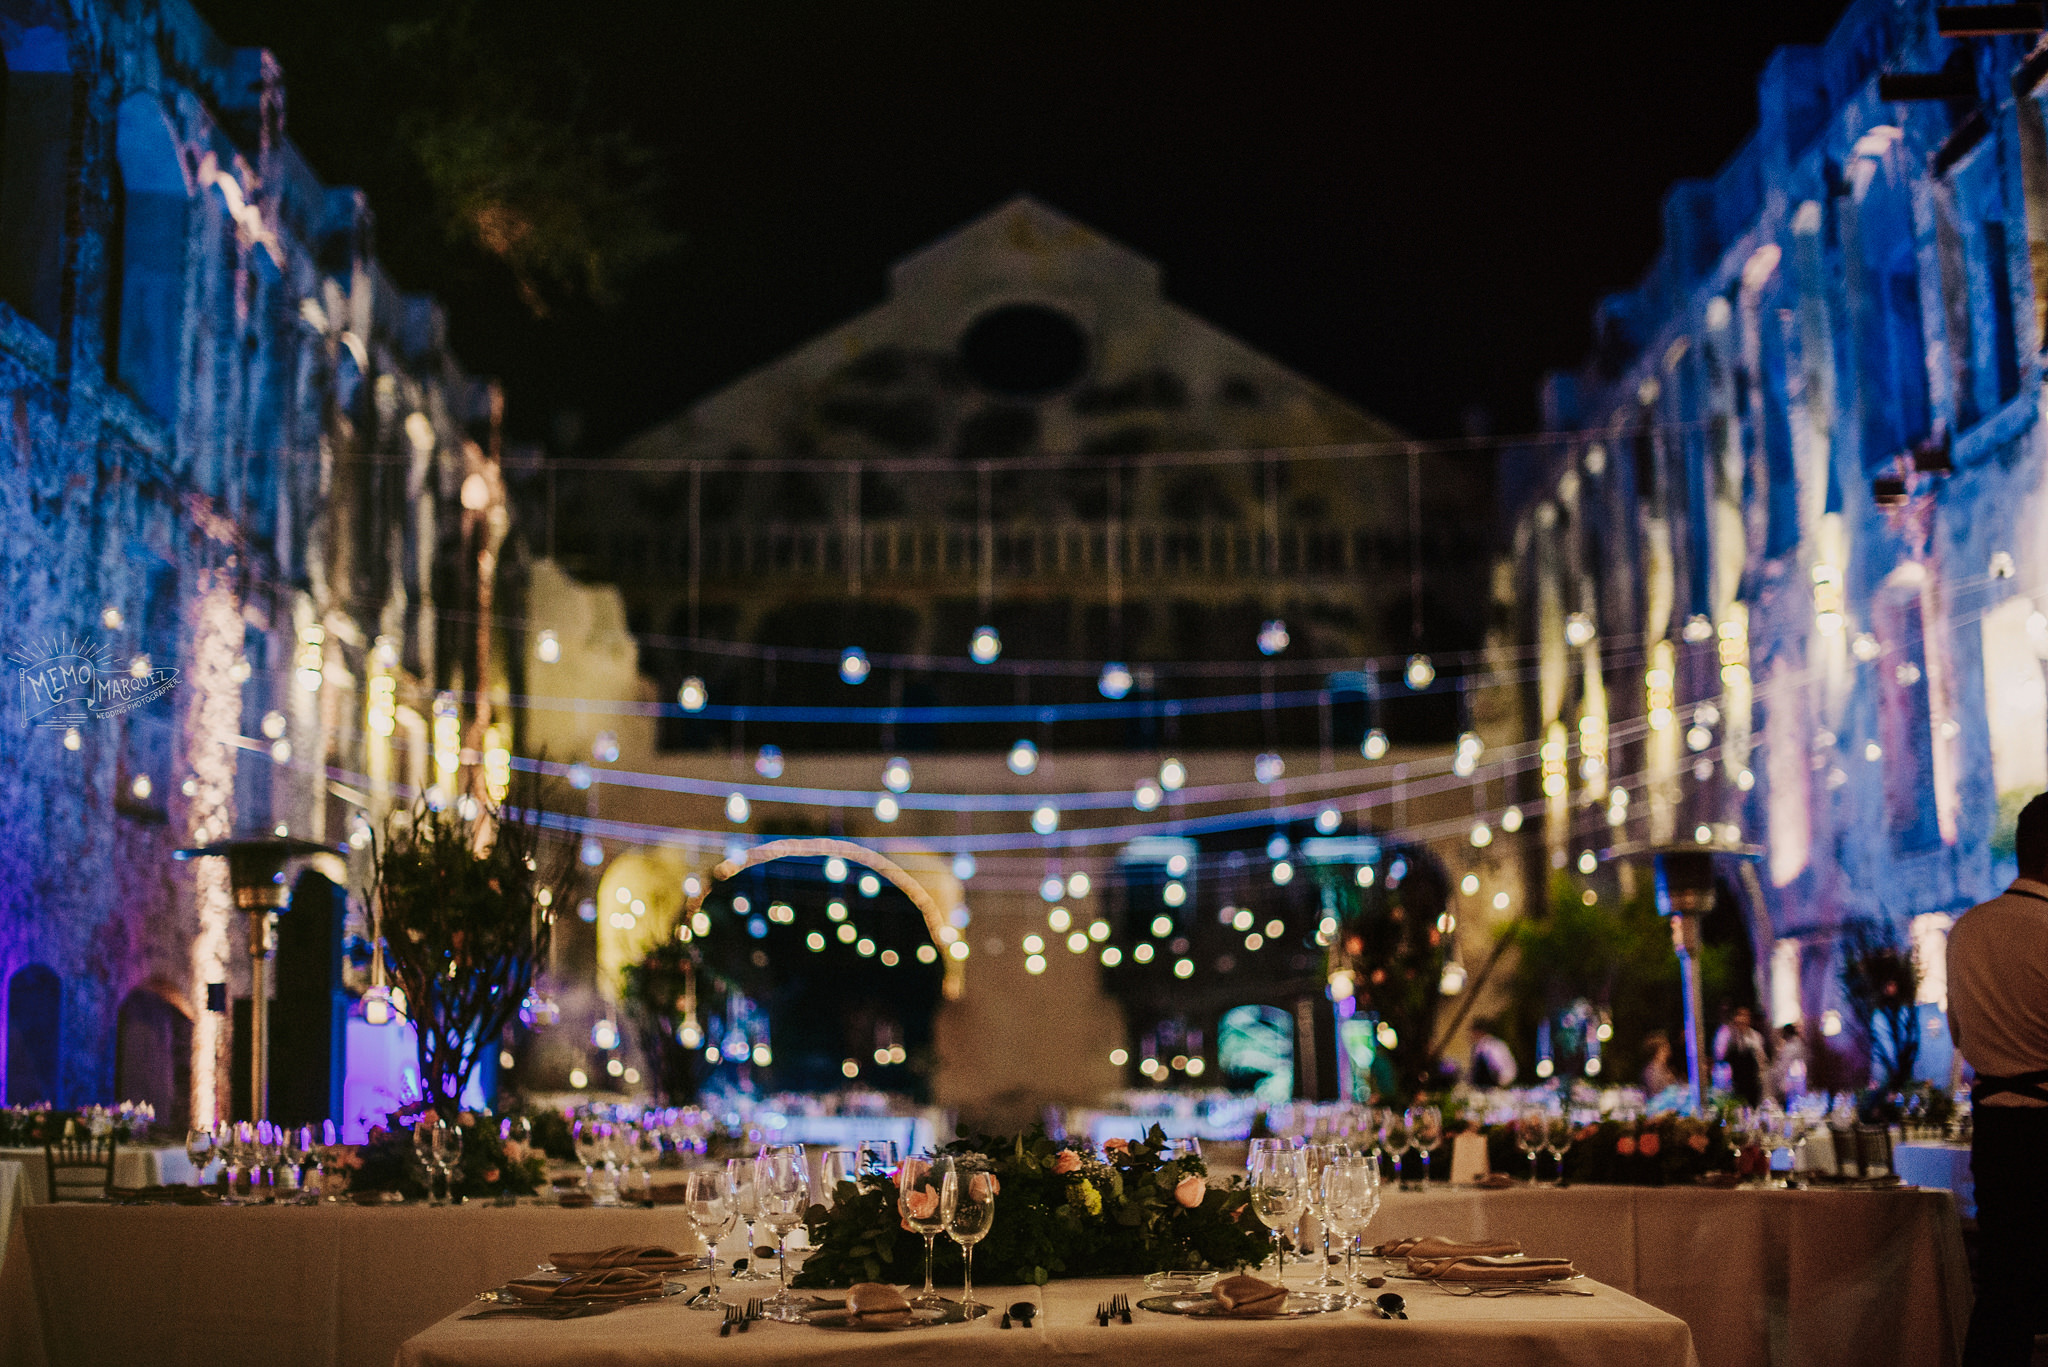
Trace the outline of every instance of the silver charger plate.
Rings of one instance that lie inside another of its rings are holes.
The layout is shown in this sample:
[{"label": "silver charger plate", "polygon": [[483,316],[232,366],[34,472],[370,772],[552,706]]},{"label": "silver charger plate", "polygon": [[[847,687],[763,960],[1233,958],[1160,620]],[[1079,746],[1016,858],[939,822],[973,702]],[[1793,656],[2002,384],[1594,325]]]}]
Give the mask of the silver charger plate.
[{"label": "silver charger plate", "polygon": [[866,1323],[856,1320],[846,1308],[843,1301],[814,1300],[811,1305],[798,1313],[799,1322],[823,1329],[851,1332],[885,1333],[921,1329],[966,1322],[967,1317],[959,1301],[945,1300],[938,1306],[913,1306],[908,1321],[893,1323]]},{"label": "silver charger plate", "polygon": [[1239,1315],[1228,1312],[1210,1295],[1165,1295],[1141,1299],[1136,1303],[1139,1308],[1161,1313],[1198,1317],[1247,1320],[1296,1319],[1343,1309],[1349,1304],[1348,1298],[1340,1294],[1309,1293],[1289,1290],[1281,1310],[1254,1315]]}]

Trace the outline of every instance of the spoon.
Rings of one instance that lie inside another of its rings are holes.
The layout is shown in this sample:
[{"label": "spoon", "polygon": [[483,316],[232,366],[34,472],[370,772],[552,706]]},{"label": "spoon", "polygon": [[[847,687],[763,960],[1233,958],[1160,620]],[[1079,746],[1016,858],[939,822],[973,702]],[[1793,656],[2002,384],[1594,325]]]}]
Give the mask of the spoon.
[{"label": "spoon", "polygon": [[1405,1312],[1405,1299],[1397,1293],[1388,1292],[1376,1297],[1373,1303],[1379,1310],[1383,1317],[1405,1320],[1408,1318]]},{"label": "spoon", "polygon": [[1021,1322],[1024,1328],[1031,1328],[1033,1320],[1039,1309],[1035,1303],[1027,1301],[1019,1301],[1009,1306],[1008,1315]]}]

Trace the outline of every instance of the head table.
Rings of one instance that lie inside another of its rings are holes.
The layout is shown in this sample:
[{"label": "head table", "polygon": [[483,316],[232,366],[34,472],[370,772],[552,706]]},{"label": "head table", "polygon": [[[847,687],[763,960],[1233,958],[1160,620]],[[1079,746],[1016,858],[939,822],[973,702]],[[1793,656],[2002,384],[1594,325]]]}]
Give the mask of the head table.
[{"label": "head table", "polygon": [[951,1364],[1097,1362],[1127,1367],[1243,1367],[1248,1355],[1261,1362],[1401,1361],[1455,1367],[1697,1367],[1685,1323],[1612,1288],[1595,1286],[1593,1295],[1468,1299],[1412,1282],[1389,1282],[1406,1299],[1408,1321],[1385,1321],[1356,1308],[1289,1321],[1227,1322],[1133,1310],[1133,1325],[1100,1326],[1094,1308],[1119,1292],[1136,1302],[1149,1294],[1138,1277],[977,1289],[978,1300],[998,1306],[1029,1299],[1042,1307],[1030,1328],[999,1329],[997,1319],[894,1333],[837,1333],[794,1324],[755,1323],[746,1334],[719,1339],[717,1314],[693,1311],[674,1302],[626,1307],[592,1319],[558,1322],[446,1319],[404,1343],[397,1367],[684,1367],[729,1362],[750,1365],[832,1362],[854,1367],[903,1363]]},{"label": "head table", "polygon": [[[19,1211],[14,1248],[0,1265],[0,1363],[36,1367],[116,1361],[236,1367],[391,1367],[403,1343],[428,1330],[407,1361],[432,1362],[466,1342],[504,1342],[588,1330],[590,1353],[552,1359],[577,1365],[671,1360],[603,1346],[637,1321],[687,1315],[691,1333],[715,1337],[716,1316],[656,1305],[566,1324],[518,1323],[505,1328],[439,1321],[470,1306],[475,1293],[530,1269],[550,1252],[632,1242],[698,1248],[681,1214],[665,1209],[564,1209],[540,1206],[207,1208],[31,1205]],[[1516,1236],[1531,1253],[1566,1256],[1612,1290],[1590,1301],[1449,1302],[1402,1327],[1340,1313],[1345,1329],[1314,1323],[1222,1326],[1259,1335],[1258,1347],[1320,1341],[1315,1335],[1422,1331],[1414,1326],[1492,1325],[1494,1361],[1622,1363],[1622,1352],[1548,1357],[1565,1325],[1572,1343],[1605,1343],[1609,1333],[1667,1344],[1671,1315],[1690,1329],[1689,1351],[1706,1367],[1899,1363],[1940,1367],[1957,1362],[1970,1295],[1958,1221],[1948,1192],[1827,1190],[1779,1191],[1579,1186],[1388,1193],[1370,1238],[1430,1233],[1460,1238]],[[1036,1337],[970,1327],[989,1353],[1067,1352],[1081,1315],[1110,1291],[1139,1292],[1136,1278],[1114,1286],[1052,1283],[1053,1328]],[[769,1324],[715,1350],[726,1356],[798,1340],[808,1353],[862,1351],[829,1345],[880,1340],[889,1356],[940,1350],[913,1346],[917,1335],[840,1335]],[[1178,1327],[1166,1323],[1091,1351],[1176,1353]]]}]

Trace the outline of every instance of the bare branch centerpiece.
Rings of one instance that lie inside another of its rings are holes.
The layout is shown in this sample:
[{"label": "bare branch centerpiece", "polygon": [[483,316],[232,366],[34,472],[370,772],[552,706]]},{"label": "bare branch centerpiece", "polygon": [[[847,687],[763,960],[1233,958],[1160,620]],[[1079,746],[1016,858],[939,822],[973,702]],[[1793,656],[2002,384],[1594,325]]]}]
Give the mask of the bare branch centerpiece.
[{"label": "bare branch centerpiece", "polygon": [[424,803],[392,815],[376,851],[371,892],[384,954],[405,1001],[405,1015],[416,1031],[419,1074],[425,1102],[449,1122],[456,1120],[462,1088],[520,1009],[549,950],[554,914],[569,872],[568,854],[543,845],[537,784],[527,784],[522,805],[487,805],[472,798],[436,811]]}]

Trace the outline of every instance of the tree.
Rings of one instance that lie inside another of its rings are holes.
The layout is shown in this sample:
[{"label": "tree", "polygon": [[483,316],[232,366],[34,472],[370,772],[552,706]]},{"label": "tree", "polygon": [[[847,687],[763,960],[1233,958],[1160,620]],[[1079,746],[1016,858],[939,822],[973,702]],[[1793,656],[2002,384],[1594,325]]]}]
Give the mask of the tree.
[{"label": "tree", "polygon": [[1886,1094],[1905,1090],[1912,1085],[1920,1041],[1920,1025],[1918,1005],[1919,972],[1909,949],[1901,944],[1890,924],[1855,918],[1845,924],[1842,937],[1843,953],[1839,979],[1869,1048],[1873,1070],[1882,1078],[1878,1089]]},{"label": "tree", "polygon": [[1382,873],[1371,887],[1359,887],[1353,879],[1329,874],[1323,878],[1324,903],[1338,911],[1339,929],[1330,951],[1331,968],[1351,971],[1358,1011],[1376,1016],[1392,1033],[1392,1044],[1383,1044],[1400,1101],[1430,1085],[1437,1062],[1431,1048],[1447,946],[1439,922],[1449,902],[1449,878],[1431,856],[1417,848],[1392,850]]},{"label": "tree", "polygon": [[388,820],[375,856],[371,896],[378,913],[384,951],[417,1036],[417,1054],[423,1097],[445,1117],[455,1116],[463,1086],[516,1015],[552,942],[552,912],[540,902],[543,889],[558,903],[570,869],[566,848],[542,846],[538,805],[486,808],[467,820],[452,807],[436,812],[422,802]]}]

